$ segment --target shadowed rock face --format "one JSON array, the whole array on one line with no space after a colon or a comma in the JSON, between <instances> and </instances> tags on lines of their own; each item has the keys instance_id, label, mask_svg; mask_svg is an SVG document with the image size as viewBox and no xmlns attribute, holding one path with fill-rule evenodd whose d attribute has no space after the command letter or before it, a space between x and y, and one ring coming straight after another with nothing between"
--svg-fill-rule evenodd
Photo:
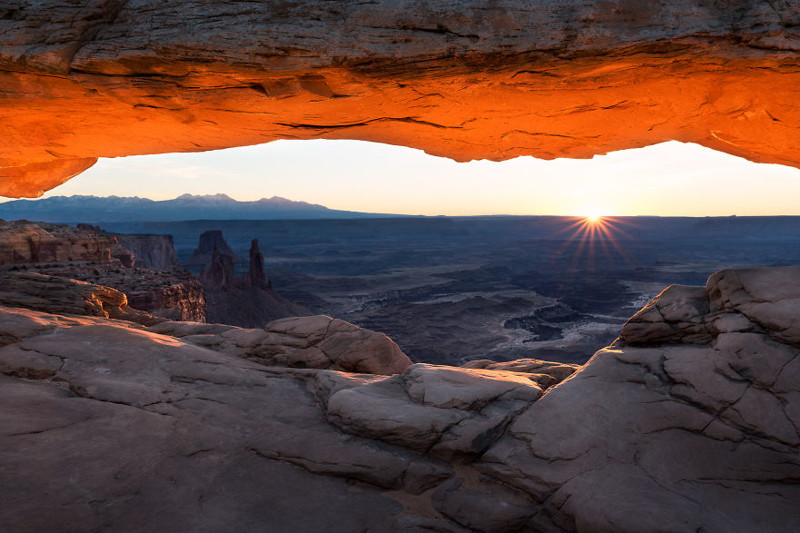
<instances>
[{"instance_id":1,"label":"shadowed rock face","mask_svg":"<svg viewBox=\"0 0 800 533\"><path fill-rule=\"evenodd\" d=\"M800 286L800 268L721 271L710 278L706 289L673 288L660 295L628 328L626 338L599 352L580 369L533 360L496 364L475 361L470 369L414 364L389 351L378 357L374 342L340 321L320 316L276 322L259 331L220 325L167 322L148 328L98 317L63 317L17 308L0 308L0 462L5 482L0 485L0 529L35 531L79 523L87 529L197 531L443 531L447 532L590 531L763 531L792 532L800 529L800 458L800 343L795 331L800 318L795 288ZM315 348L331 356L319 369L285 368L309 361ZM654 325L654 308L673 329L653 337ZM377 365L350 372L334 371L357 361ZM706 324L703 338L697 337L697 324Z\"/></svg>"},{"instance_id":2,"label":"shadowed rock face","mask_svg":"<svg viewBox=\"0 0 800 533\"><path fill-rule=\"evenodd\" d=\"M266 274L264 257L259 248L258 239L252 239L251 246L249 253L249 268L246 274L247 281L251 286L263 289L267 289L271 288L271 282Z\"/></svg>"},{"instance_id":3,"label":"shadowed rock face","mask_svg":"<svg viewBox=\"0 0 800 533\"><path fill-rule=\"evenodd\" d=\"M133 252L136 266L146 268L152 270L165 271L169 272L180 268L176 251L175 251L173 239L171 235L141 235L117 234L116 237L120 244Z\"/></svg>"},{"instance_id":4,"label":"shadowed rock face","mask_svg":"<svg viewBox=\"0 0 800 533\"><path fill-rule=\"evenodd\" d=\"M789 2L679 0L659 3L624 0L543 0L535 3L470 1L287 2L91 1L74 3L21 1L0 9L0 117L6 128L0 154L0 194L12 196L37 195L89 167L96 157L179 151L199 151L266 142L277 139L336 138L361 139L411 146L459 160L482 158L501 160L527 154L542 158L583 157L670 140L693 142L758 161L800 166L800 150L795 142L800 115L793 95L799 79L798 54L800 8Z\"/></svg>"},{"instance_id":5,"label":"shadowed rock face","mask_svg":"<svg viewBox=\"0 0 800 533\"><path fill-rule=\"evenodd\" d=\"M200 235L198 247L194 251L191 257L184 262L187 266L199 266L205 268L212 262L212 258L216 249L221 255L230 257L232 264L240 261L240 259L233 251L225 240L222 231L218 230L210 230L204 232Z\"/></svg>"},{"instance_id":6,"label":"shadowed rock face","mask_svg":"<svg viewBox=\"0 0 800 533\"><path fill-rule=\"evenodd\" d=\"M272 290L270 281L264 267L264 258L259 249L257 239L252 240L249 255L249 270L240 278L236 277L235 266L236 257L219 231L208 231L201 234L200 245L192 257L199 259L206 256L204 250L213 245L209 264L200 274L200 279L207 304L207 321L223 323L246 327L263 327L266 323L280 318L310 314L305 308L291 302Z\"/></svg>"}]
</instances>

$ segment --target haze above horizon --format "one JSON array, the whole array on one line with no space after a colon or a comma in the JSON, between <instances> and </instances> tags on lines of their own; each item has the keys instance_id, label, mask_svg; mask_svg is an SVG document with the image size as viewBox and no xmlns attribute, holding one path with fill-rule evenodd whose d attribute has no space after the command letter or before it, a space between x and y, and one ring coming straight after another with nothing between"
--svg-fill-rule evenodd
<instances>
[{"instance_id":1,"label":"haze above horizon","mask_svg":"<svg viewBox=\"0 0 800 533\"><path fill-rule=\"evenodd\" d=\"M222 193L244 202L277 196L340 210L417 215L648 215L669 216L800 215L800 170L779 165L758 164L692 144L672 142L580 160L561 159L547 161L524 157L502 162L478 161L459 163L409 148L357 141L286 141L201 153L176 153L100 160L96 166L50 192L43 197L71 195L136 196L160 200L171 199L186 193L201 195Z\"/></svg>"}]
</instances>

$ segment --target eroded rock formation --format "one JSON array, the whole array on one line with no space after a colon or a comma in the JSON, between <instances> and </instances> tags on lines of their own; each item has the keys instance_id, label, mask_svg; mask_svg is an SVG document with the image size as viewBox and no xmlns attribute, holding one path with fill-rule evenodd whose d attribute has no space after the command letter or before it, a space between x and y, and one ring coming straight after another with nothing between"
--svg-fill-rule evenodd
<instances>
[{"instance_id":1,"label":"eroded rock formation","mask_svg":"<svg viewBox=\"0 0 800 533\"><path fill-rule=\"evenodd\" d=\"M206 305L200 284L190 273L176 267L152 269L139 267L143 263L161 267L167 267L176 257L171 238L163 236L137 235L114 236L97 227L84 224L76 226L15 221L9 222L0 221L0 271L13 270L36 272L60 278L67 284L74 280L81 280L97 286L112 287L126 299L126 305L169 320L183 320L204 321L206 317ZM144 260L119 242L120 238L132 242L143 254ZM60 312L57 304L51 307L39 306L33 308L51 312ZM39 294L44 300L46 304L47 294Z\"/></svg>"},{"instance_id":2,"label":"eroded rock formation","mask_svg":"<svg viewBox=\"0 0 800 533\"><path fill-rule=\"evenodd\" d=\"M152 270L170 272L180 267L172 236L168 235L147 235L125 234L116 234L117 241L134 254L136 266Z\"/></svg>"},{"instance_id":3,"label":"eroded rock formation","mask_svg":"<svg viewBox=\"0 0 800 533\"><path fill-rule=\"evenodd\" d=\"M266 365L338 370L361 373L390 375L401 373L413 363L393 341L383 334L358 327L345 321L324 316L307 316L281 319L269 323L262 329L244 329L223 324L203 324L180 322L163 322L150 331L179 338L186 342L238 357L249 359Z\"/></svg>"},{"instance_id":4,"label":"eroded rock formation","mask_svg":"<svg viewBox=\"0 0 800 533\"><path fill-rule=\"evenodd\" d=\"M206 256L205 250L212 246L210 261L207 266L200 274L200 281L202 285L207 305L207 321L246 327L263 327L266 323L280 318L306 315L310 314L306 309L284 298L272 289L270 280L265 271L263 254L260 252L257 239L252 240L249 255L249 267L242 277L237 276L235 270L236 257L222 236L222 231L207 231L201 235L199 247L192 256L193 260L198 260Z\"/></svg>"},{"instance_id":5,"label":"eroded rock formation","mask_svg":"<svg viewBox=\"0 0 800 533\"><path fill-rule=\"evenodd\" d=\"M124 320L150 326L165 320L130 306L126 294L112 288L76 280L30 272L0 272L0 305L10 307L18 307L57 314L80 315Z\"/></svg>"},{"instance_id":6,"label":"eroded rock formation","mask_svg":"<svg viewBox=\"0 0 800 533\"><path fill-rule=\"evenodd\" d=\"M0 4L0 118L5 126L0 154L0 195L33 197L91 166L96 157L179 151L198 151L266 142L277 139L351 138L405 145L461 160L484 158L499 160L527 154L542 158L581 157L670 140L693 142L754 160L800 166L800 150L795 142L800 115L794 91L799 82L800 8L791 2L740 0L721 2L686 0L656 3L625 0L544 0L537 3L435 0L356 2L178 2L94 0L76 3L49 0Z\"/></svg>"},{"instance_id":7,"label":"eroded rock formation","mask_svg":"<svg viewBox=\"0 0 800 533\"><path fill-rule=\"evenodd\" d=\"M797 335L800 267L724 271L711 277L706 289L670 289L653 302L673 329L668 336L653 337L654 316L631 320L625 340L600 351L579 370L535 360L501 363L472 362L473 369L410 364L396 353L389 359L400 366L372 373L278 367L308 360L305 351L311 337L320 338L318 346L336 337L337 321L322 316L279 323L259 331L204 324L164 323L151 327L93 317L60 317L23 309L0 308L0 455L5 483L0 484L0 529L39 530L78 523L86 529L197 531L227 530L294 531L387 531L504 532L531 531L763 531L792 532L800 529L800 458L800 340ZM702 339L690 327L686 343L672 317L680 323L715 324ZM279 340L290 348L271 361L257 355ZM372 348L349 341L341 354L359 354L370 361ZM86 345L103 346L102 353L87 351Z\"/></svg>"},{"instance_id":8,"label":"eroded rock formation","mask_svg":"<svg viewBox=\"0 0 800 533\"><path fill-rule=\"evenodd\" d=\"M0 221L0 267L18 265L84 263L106 264L115 267L132 267L135 259L131 251L120 245L117 238L101 233L98 228L81 224L77 227L60 224L51 224L22 221Z\"/></svg>"},{"instance_id":9,"label":"eroded rock formation","mask_svg":"<svg viewBox=\"0 0 800 533\"><path fill-rule=\"evenodd\" d=\"M232 263L239 263L241 260L233 251L225 240L221 230L209 230L202 233L199 238L198 246L190 257L183 263L188 267L198 267L203 269L209 266L212 262L212 257L216 249L221 255L230 257Z\"/></svg>"}]
</instances>

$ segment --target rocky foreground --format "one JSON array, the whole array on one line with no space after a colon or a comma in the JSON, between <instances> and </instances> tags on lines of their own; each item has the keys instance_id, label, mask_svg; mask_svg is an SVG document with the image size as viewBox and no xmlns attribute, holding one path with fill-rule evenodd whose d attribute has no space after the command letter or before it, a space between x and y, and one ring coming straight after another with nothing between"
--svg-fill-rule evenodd
<instances>
[{"instance_id":1,"label":"rocky foreground","mask_svg":"<svg viewBox=\"0 0 800 533\"><path fill-rule=\"evenodd\" d=\"M414 532L615 531L800 531L800 267L721 271L703 288L671 287L627 323L619 340L579 368L530 360L502 363L478 361L465 368L412 364L387 337L326 317L285 319L251 331L222 325L164 322L149 327L114 318L57 315L20 308L0 307L0 531L397 531Z\"/></svg>"},{"instance_id":2,"label":"rocky foreground","mask_svg":"<svg viewBox=\"0 0 800 533\"><path fill-rule=\"evenodd\" d=\"M757 161L800 166L797 132L800 115L795 93L800 77L800 11L796 2L751 0L642 2L627 0L539 0L535 2L471 0L376 0L368 2L292 1L82 0L17 0L0 3L0 120L4 126L0 155L0 194L7 196L37 196L92 166L98 158L181 151L192 152L263 143L278 139L356 139L404 145L460 160L481 159L505 160L528 154L539 158L584 157L672 140L692 142Z\"/></svg>"}]
</instances>

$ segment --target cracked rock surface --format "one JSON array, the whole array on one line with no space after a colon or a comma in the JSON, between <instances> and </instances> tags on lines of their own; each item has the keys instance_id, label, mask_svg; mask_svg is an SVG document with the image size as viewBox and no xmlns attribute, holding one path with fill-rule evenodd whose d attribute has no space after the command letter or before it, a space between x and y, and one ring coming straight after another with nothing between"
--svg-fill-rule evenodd
<instances>
[{"instance_id":1,"label":"cracked rock surface","mask_svg":"<svg viewBox=\"0 0 800 533\"><path fill-rule=\"evenodd\" d=\"M185 322L165 322L151 327L150 331L180 338L186 342L272 366L341 370L360 373L389 375L402 372L413 363L393 341L384 334L358 327L343 320L320 315L316 316L284 318L270 322L262 329L247 329L221 324L209 324Z\"/></svg>"},{"instance_id":2,"label":"cracked rock surface","mask_svg":"<svg viewBox=\"0 0 800 533\"><path fill-rule=\"evenodd\" d=\"M150 328L100 317L59 316L18 308L0 308L0 499L0 529L14 531L112 530L117 531L404 531L481 532L798 531L800 525L800 350L793 327L800 317L794 287L800 286L800 269L790 267L723 271L711 277L706 289L668 289L644 309L637 326L562 381L559 366L531 360L499 364L473 362L474 369L413 364L392 375L271 366L249 359L245 347L257 331L213 325L166 323ZM322 336L319 328L288 322L275 329L295 338ZM670 327L659 329L654 309Z\"/></svg>"},{"instance_id":3,"label":"cracked rock surface","mask_svg":"<svg viewBox=\"0 0 800 533\"><path fill-rule=\"evenodd\" d=\"M414 147L458 160L485 159L502 160L524 155L579 158L671 140L689 141L757 161L800 166L800 149L795 142L800 115L795 93L800 77L800 9L794 2L753 0L642 2L627 0L456 0L376 0L371 2L171 0L0 0L0 120L4 126L0 157L0 195L37 196L92 166L98 157L217 149L287 139L359 139Z\"/></svg>"}]
</instances>

